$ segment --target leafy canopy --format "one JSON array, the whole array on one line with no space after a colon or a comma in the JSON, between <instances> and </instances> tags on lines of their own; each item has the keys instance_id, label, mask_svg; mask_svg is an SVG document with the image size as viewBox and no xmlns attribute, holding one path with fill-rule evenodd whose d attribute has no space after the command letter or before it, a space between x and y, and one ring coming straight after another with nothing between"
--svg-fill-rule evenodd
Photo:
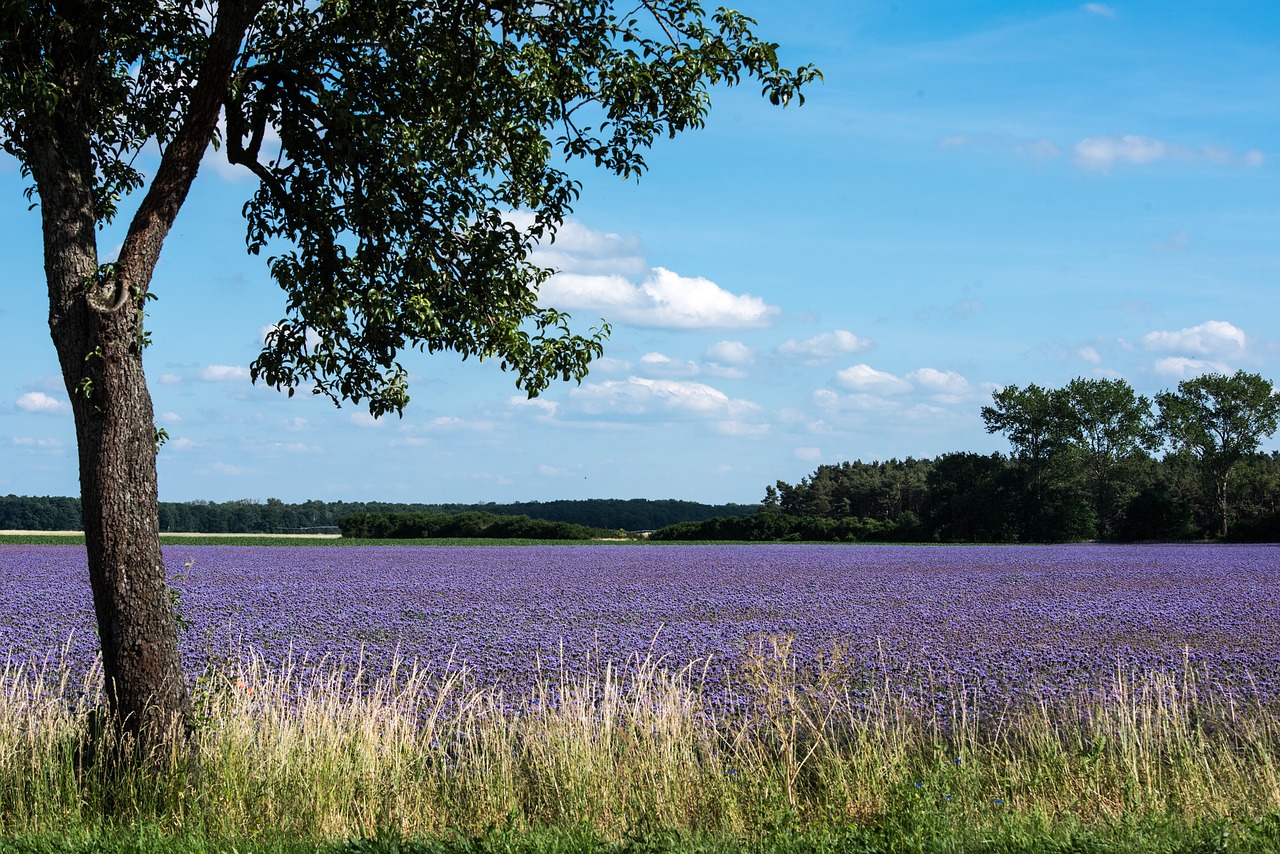
<instances>
[{"instance_id":1,"label":"leafy canopy","mask_svg":"<svg viewBox=\"0 0 1280 854\"><path fill-rule=\"evenodd\" d=\"M803 102L801 88L822 75L809 65L791 71L779 65L777 46L756 37L751 18L724 8L709 14L693 0L644 0L618 8L606 0L240 0L25 2L0 0L0 138L29 171L67 121L83 132L97 223L110 222L121 199L145 184L135 162L147 144L170 145L202 80L201 60L216 53L218 39L244 33L230 73L215 82L225 115L224 154L257 177L257 188L244 206L249 252L267 252L271 274L285 293L285 311L252 367L253 377L290 392L305 386L336 401L366 402L373 415L401 411L408 400L405 371L397 359L408 348L498 359L532 397L555 379L582 379L608 333L607 324L578 336L563 313L537 303L538 288L550 273L528 261L535 243L553 239L581 190L569 170L579 160L629 179L645 172L644 152L657 140L704 124L712 86L754 78L772 103ZM130 283L139 296L150 282Z\"/></svg>"},{"instance_id":2,"label":"leafy canopy","mask_svg":"<svg viewBox=\"0 0 1280 854\"><path fill-rule=\"evenodd\" d=\"M1179 382L1176 392L1163 392L1156 396L1161 427L1175 448L1189 452L1216 475L1221 476L1235 463L1258 448L1262 440L1276 432L1280 424L1280 395L1269 381L1260 375L1238 370L1232 375L1210 373Z\"/></svg>"}]
</instances>

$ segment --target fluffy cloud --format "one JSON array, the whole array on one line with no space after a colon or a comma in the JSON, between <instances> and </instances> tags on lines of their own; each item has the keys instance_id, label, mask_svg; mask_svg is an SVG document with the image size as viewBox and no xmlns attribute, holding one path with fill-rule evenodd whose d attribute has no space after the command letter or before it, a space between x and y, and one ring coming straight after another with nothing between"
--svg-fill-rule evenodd
<instances>
[{"instance_id":1,"label":"fluffy cloud","mask_svg":"<svg viewBox=\"0 0 1280 854\"><path fill-rule=\"evenodd\" d=\"M1195 326L1176 331L1153 331L1142 338L1143 347L1151 351L1201 355L1223 355L1243 353L1247 345L1247 338L1245 332L1228 322L1212 320Z\"/></svg>"},{"instance_id":2,"label":"fluffy cloud","mask_svg":"<svg viewBox=\"0 0 1280 854\"><path fill-rule=\"evenodd\" d=\"M541 398L529 398L525 396L514 395L509 397L507 401L514 411L519 412L532 413L538 420L549 420L555 417L559 408L559 403Z\"/></svg>"},{"instance_id":3,"label":"fluffy cloud","mask_svg":"<svg viewBox=\"0 0 1280 854\"><path fill-rule=\"evenodd\" d=\"M782 311L751 295L736 295L705 278L683 276L661 267L654 267L638 285L622 275L559 273L541 287L539 302L564 310L587 310L599 313L611 321L625 322L640 326L677 329L749 328L770 325Z\"/></svg>"},{"instance_id":4,"label":"fluffy cloud","mask_svg":"<svg viewBox=\"0 0 1280 854\"><path fill-rule=\"evenodd\" d=\"M712 345L706 351L706 358L710 361L723 366L743 367L752 364L755 359L754 351L747 345L739 341L724 340Z\"/></svg>"},{"instance_id":5,"label":"fluffy cloud","mask_svg":"<svg viewBox=\"0 0 1280 854\"><path fill-rule=\"evenodd\" d=\"M804 358L808 364L823 364L840 356L864 351L874 346L871 340L862 338L847 330L836 330L803 340L789 339L776 348L779 354Z\"/></svg>"},{"instance_id":6,"label":"fluffy cloud","mask_svg":"<svg viewBox=\"0 0 1280 854\"><path fill-rule=\"evenodd\" d=\"M595 231L575 221L567 221L560 227L553 243L538 246L532 254L532 260L541 266L565 273L596 274L613 274L636 277L646 276L648 269L639 240L613 233ZM533 223L532 215L521 212L508 217L518 227L527 228Z\"/></svg>"},{"instance_id":7,"label":"fluffy cloud","mask_svg":"<svg viewBox=\"0 0 1280 854\"><path fill-rule=\"evenodd\" d=\"M243 366L211 365L201 369L196 376L201 380L209 382L236 382L249 380L250 376L248 368Z\"/></svg>"},{"instance_id":8,"label":"fluffy cloud","mask_svg":"<svg viewBox=\"0 0 1280 854\"><path fill-rule=\"evenodd\" d=\"M1221 362L1184 357L1168 357L1157 360L1154 364L1154 370L1159 374L1173 377L1179 379L1186 379L1206 373L1216 373L1227 374L1231 372L1230 368Z\"/></svg>"},{"instance_id":9,"label":"fluffy cloud","mask_svg":"<svg viewBox=\"0 0 1280 854\"><path fill-rule=\"evenodd\" d=\"M62 414L70 412L70 404L64 400L53 397L43 392L33 391L22 394L16 401L16 405L20 410L31 413L46 414Z\"/></svg>"},{"instance_id":10,"label":"fluffy cloud","mask_svg":"<svg viewBox=\"0 0 1280 854\"><path fill-rule=\"evenodd\" d=\"M379 418L375 417L366 411L356 411L349 414L348 418L351 424L363 428L375 429L384 427L386 422Z\"/></svg>"},{"instance_id":11,"label":"fluffy cloud","mask_svg":"<svg viewBox=\"0 0 1280 854\"><path fill-rule=\"evenodd\" d=\"M761 410L754 402L731 398L720 390L701 382L633 377L621 381L608 381L574 388L568 393L573 410L586 416L630 419L640 417L655 417L680 420L684 419L717 421L746 424L758 421Z\"/></svg>"},{"instance_id":12,"label":"fluffy cloud","mask_svg":"<svg viewBox=\"0 0 1280 854\"><path fill-rule=\"evenodd\" d=\"M838 372L836 378L838 385L847 390L874 395L893 395L906 393L912 390L911 382L889 373L877 370L866 364L858 364Z\"/></svg>"},{"instance_id":13,"label":"fluffy cloud","mask_svg":"<svg viewBox=\"0 0 1280 854\"><path fill-rule=\"evenodd\" d=\"M639 360L638 368L649 376L683 377L693 376L699 374L701 369L695 362L684 360L675 359L658 352L651 352L643 355Z\"/></svg>"},{"instance_id":14,"label":"fluffy cloud","mask_svg":"<svg viewBox=\"0 0 1280 854\"><path fill-rule=\"evenodd\" d=\"M949 403L958 403L969 397L972 392L972 386L966 378L954 371L941 371L931 368L921 368L910 373L906 376L919 390L932 396L940 402Z\"/></svg>"},{"instance_id":15,"label":"fluffy cloud","mask_svg":"<svg viewBox=\"0 0 1280 854\"><path fill-rule=\"evenodd\" d=\"M794 449L793 454L797 459L807 462L820 462L823 456L820 448L814 447L798 447Z\"/></svg>"},{"instance_id":16,"label":"fluffy cloud","mask_svg":"<svg viewBox=\"0 0 1280 854\"><path fill-rule=\"evenodd\" d=\"M563 224L553 240L537 246L531 254L533 263L557 271L540 289L539 303L562 310L597 312L609 321L648 327L682 329L748 328L771 325L781 311L755 296L736 294L705 278L684 276L660 266L650 266L636 238L596 231L572 220ZM512 212L505 217L518 228L525 229L532 225L533 216L526 212Z\"/></svg>"},{"instance_id":17,"label":"fluffy cloud","mask_svg":"<svg viewBox=\"0 0 1280 854\"><path fill-rule=\"evenodd\" d=\"M709 374L720 377L740 379L748 375L745 368L755 362L755 354L751 347L739 341L720 341L705 350L706 369Z\"/></svg>"}]
</instances>

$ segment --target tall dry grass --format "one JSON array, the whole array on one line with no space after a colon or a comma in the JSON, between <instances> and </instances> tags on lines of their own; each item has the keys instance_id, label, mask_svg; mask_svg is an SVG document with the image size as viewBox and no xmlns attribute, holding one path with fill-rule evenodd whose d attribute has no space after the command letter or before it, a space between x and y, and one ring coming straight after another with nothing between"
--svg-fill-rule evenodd
<instances>
[{"instance_id":1,"label":"tall dry grass","mask_svg":"<svg viewBox=\"0 0 1280 854\"><path fill-rule=\"evenodd\" d=\"M216 838L338 839L393 828L408 836L477 831L493 825L586 827L616 837L640 825L750 837L787 820L807 825L886 822L911 817L973 829L1014 821L1105 825L1123 816L1176 814L1188 819L1259 815L1280 810L1280 729L1273 711L1202 693L1195 672L1143 676L1118 669L1104 691L1066 703L997 710L979 708L963 684L950 684L950 699L923 715L912 700L915 687L850 671L836 649L816 670L799 667L787 637L760 638L729 685L709 684L705 662L675 668L649 655L621 664L594 661L579 678L563 672L542 674L531 695L514 697L473 681L464 666L433 674L400 662L389 677L371 681L360 671L306 667L300 661L273 668L249 652L198 681L200 771L191 777L179 757L131 770L93 759L93 709L102 697L100 670L74 685L61 661L0 671L0 837L60 834L78 838L98 827L134 822Z\"/></svg>"}]
</instances>

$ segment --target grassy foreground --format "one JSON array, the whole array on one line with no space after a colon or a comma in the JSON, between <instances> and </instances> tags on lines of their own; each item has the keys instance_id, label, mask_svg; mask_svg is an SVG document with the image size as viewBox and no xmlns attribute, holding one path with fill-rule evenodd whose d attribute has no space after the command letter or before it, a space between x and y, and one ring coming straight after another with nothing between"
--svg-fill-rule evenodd
<instances>
[{"instance_id":1,"label":"grassy foreground","mask_svg":"<svg viewBox=\"0 0 1280 854\"><path fill-rule=\"evenodd\" d=\"M191 777L177 760L126 773L87 760L89 711L100 695L100 674L73 685L64 666L0 671L0 851L339 851L343 852L970 851L1280 851L1280 727L1268 710L1242 708L1199 693L1194 675L1140 677L1118 672L1107 690L1063 708L1032 707L991 719L958 696L926 716L913 711L902 688L876 680L854 683L836 667L808 673L798 671L785 638L770 638L745 659L734 686L707 686L699 667L671 668L651 659L589 667L585 678L550 673L530 697L511 697L472 683L464 669L433 675L406 666L385 681L337 671L303 682L291 666L272 670L250 654L235 657L199 681L201 772Z\"/></svg>"}]
</instances>

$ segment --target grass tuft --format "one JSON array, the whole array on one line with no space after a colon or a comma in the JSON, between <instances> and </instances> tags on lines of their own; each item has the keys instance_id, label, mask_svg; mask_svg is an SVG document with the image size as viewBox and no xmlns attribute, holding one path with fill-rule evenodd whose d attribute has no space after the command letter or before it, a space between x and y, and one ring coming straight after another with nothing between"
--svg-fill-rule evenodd
<instances>
[{"instance_id":1,"label":"grass tuft","mask_svg":"<svg viewBox=\"0 0 1280 854\"><path fill-rule=\"evenodd\" d=\"M648 655L541 675L531 694L517 697L475 682L461 665L432 673L402 661L384 678L292 661L274 669L247 651L198 681L200 774L189 777L182 757L132 772L85 760L95 708L103 701L100 669L74 684L63 662L0 670L0 841L3 851L626 851L1259 851L1280 849L1280 731L1272 709L1238 707L1202 690L1196 672L1150 676L1117 670L1106 691L1057 703L996 710L977 708L963 685L926 712L910 704L905 686L851 672L837 649L815 671L798 668L790 637L760 637L730 685L708 685L706 661L677 667Z\"/></svg>"}]
</instances>

